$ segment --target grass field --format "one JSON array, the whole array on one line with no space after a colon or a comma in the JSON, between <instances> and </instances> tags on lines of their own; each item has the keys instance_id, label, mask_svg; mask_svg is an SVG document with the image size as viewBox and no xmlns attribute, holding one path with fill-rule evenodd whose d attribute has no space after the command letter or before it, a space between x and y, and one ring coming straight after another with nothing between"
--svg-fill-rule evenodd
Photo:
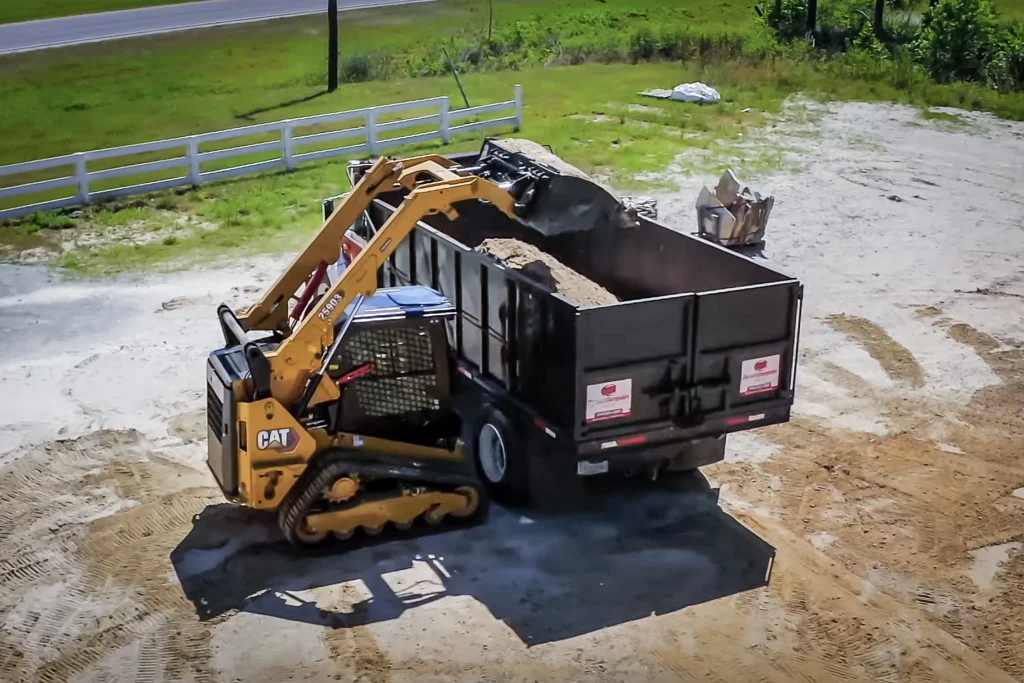
<instances>
[{"instance_id":1,"label":"grass field","mask_svg":"<svg viewBox=\"0 0 1024 683\"><path fill-rule=\"evenodd\" d=\"M736 65L710 69L703 76L715 78L725 98L717 107L659 103L636 95L636 91L654 83L702 74L695 64L688 72L672 64L600 65L525 70L517 73L469 74L463 79L468 91L482 103L510 98L514 83L523 83L526 94L524 135L553 146L557 153L589 170L613 178L620 185L637 187L636 174L665 167L684 146L707 146L732 139L749 126L759 124L765 112L778 112L787 92L783 87L759 82ZM78 222L88 224L90 229L117 235L128 226L144 224L154 235L142 244L119 244L94 234L91 245L59 259L59 264L90 272L136 268L206 253L261 251L292 248L319 223L319 200L348 189L342 161L305 167L291 173L266 174L249 179L212 184L191 192L165 192L153 198L122 202L115 210L88 209L80 220L47 213L6 228L4 241L25 248L52 245L69 237L62 229ZM379 102L448 94L455 101L459 93L450 79L427 78L393 82L386 92L378 83L344 85L337 96L350 100ZM450 152L479 148L480 136L457 138L448 148L433 142L395 152L401 154L429 151ZM177 229L182 216L221 227L215 231ZM750 165L771 163L767 153L764 159L749 158ZM752 107L757 110L743 114L742 109Z\"/></svg>"},{"instance_id":2,"label":"grass field","mask_svg":"<svg viewBox=\"0 0 1024 683\"><path fill-rule=\"evenodd\" d=\"M110 43L0 57L0 92L4 92L4 127L19 132L0 141L0 164L63 153L70 149L85 149L186 134L253 122L364 106L345 91L326 96L325 22L318 16L121 41L113 52ZM454 0L443 2L345 13L341 29L342 56L369 52L384 44L394 51L415 47L427 36L474 32L482 38L487 33L486 3L479 0ZM564 0L554 3L531 0L497 0L495 22L504 25L542 13L550 20L583 12L626 12L641 5L655 11L675 5L671 0L648 0L642 4L623 0ZM755 16L744 0L695 0L692 11L708 17ZM411 86L407 83L373 86L378 99L410 99L402 92ZM708 30L726 30L722 19L707 19Z\"/></svg>"},{"instance_id":3,"label":"grass field","mask_svg":"<svg viewBox=\"0 0 1024 683\"><path fill-rule=\"evenodd\" d=\"M104 44L0 58L0 90L5 94L0 136L0 164L287 118L446 94L461 102L452 78L408 78L345 84L334 94L325 94L324 23L318 16L119 42L115 54ZM463 74L468 94L474 104L510 99L514 82L525 85L526 117L524 135L550 145L571 163L612 178L623 187L637 186L637 174L663 169L684 147L726 144L768 112L778 112L785 97L800 91L823 99L895 101L988 110L1011 118L1024 118L1024 94L1002 95L978 85L935 85L905 64L864 62L851 57L819 62L791 57L723 57L712 53L705 57L631 65L590 63L574 66L513 65L497 72ZM84 221L110 235L60 258L60 263L92 272L137 267L208 253L289 247L317 224L319 198L345 190L343 166L335 163L211 186L122 204L123 211L86 211L82 219L46 215L5 228L0 241L25 247L53 245L67 240L61 229ZM584 28L610 12L657 28L658 17L694 17L693 31L707 32L709 46L726 31L755 43L761 38L748 0L698 0L683 4L669 0L563 0L559 2L495 0L497 30L519 30L542 12L551 24L567 18ZM483 40L487 31L486 1L452 0L403 8L350 12L342 23L343 55L366 54L383 44L396 53L422 51L423 40ZM698 79L721 89L725 100L719 107L663 105L650 112L634 105L652 106L635 91ZM183 215L198 223L219 225L219 230L180 230L175 227ZM120 229L153 231L152 240L117 240ZM775 162L768 154L746 161L752 171ZM479 137L456 141L451 150L478 146Z\"/></svg>"},{"instance_id":4,"label":"grass field","mask_svg":"<svg viewBox=\"0 0 1024 683\"><path fill-rule=\"evenodd\" d=\"M359 107L366 103L394 101L436 92L437 86L406 79L346 88L328 96L325 92L324 24L317 16L118 42L116 52L107 44L0 57L0 92L4 92L3 130L7 133L0 140L0 165L81 150L189 134L249 123ZM859 80L851 69L838 80L798 62L775 60L747 71L751 82L773 87L818 89L837 99L868 96L990 109L1007 116L1024 116L1024 97L978 92L966 87L913 89L903 92L886 82L884 74L870 74ZM452 31L486 33L486 4L480 0L454 0L402 8L351 12L342 24L343 55L363 53L385 43L393 51L416 45L425 36ZM587 12L634 11L641 6L653 12L679 4L664 0L648 0L644 4L619 0L566 0L557 3L497 0L495 22L505 26L546 9L548 19ZM740 17L733 30L754 33L753 13L746 0L696 0L685 7L702 21L697 28L711 32L726 30L728 16ZM672 76L646 85L671 86L680 80ZM589 84L597 98L606 83ZM680 74L693 71L693 63L677 67Z\"/></svg>"},{"instance_id":5,"label":"grass field","mask_svg":"<svg viewBox=\"0 0 1024 683\"><path fill-rule=\"evenodd\" d=\"M0 24L100 12L133 9L144 7L189 2L195 0L5 0L0 6Z\"/></svg>"},{"instance_id":6,"label":"grass field","mask_svg":"<svg viewBox=\"0 0 1024 683\"><path fill-rule=\"evenodd\" d=\"M1024 20L1024 0L993 0L998 11L1007 18L1012 19Z\"/></svg>"}]
</instances>

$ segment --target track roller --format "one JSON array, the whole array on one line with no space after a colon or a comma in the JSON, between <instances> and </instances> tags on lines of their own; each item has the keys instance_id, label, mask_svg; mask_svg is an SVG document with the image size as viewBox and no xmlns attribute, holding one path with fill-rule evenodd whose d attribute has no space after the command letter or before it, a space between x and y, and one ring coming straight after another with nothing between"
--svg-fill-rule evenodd
<instances>
[{"instance_id":1,"label":"track roller","mask_svg":"<svg viewBox=\"0 0 1024 683\"><path fill-rule=\"evenodd\" d=\"M423 516L425 522L431 526L436 526L441 524L445 516L444 512L438 508L435 507L427 511Z\"/></svg>"},{"instance_id":2,"label":"track roller","mask_svg":"<svg viewBox=\"0 0 1024 683\"><path fill-rule=\"evenodd\" d=\"M297 537L302 544L307 545L315 545L321 543L326 539L328 532L323 530L319 530L315 531L309 528L308 524L304 522L295 531Z\"/></svg>"},{"instance_id":3,"label":"track roller","mask_svg":"<svg viewBox=\"0 0 1024 683\"><path fill-rule=\"evenodd\" d=\"M409 530L419 516L431 527L441 524L446 516L463 523L482 519L487 512L487 497L482 487L465 463L446 461L418 461L406 457L340 449L330 449L315 456L289 492L278 511L279 524L284 535L294 546L304 546L321 542L329 532L338 540L349 540L358 526L369 536L378 536L389 522L400 530Z\"/></svg>"}]
</instances>

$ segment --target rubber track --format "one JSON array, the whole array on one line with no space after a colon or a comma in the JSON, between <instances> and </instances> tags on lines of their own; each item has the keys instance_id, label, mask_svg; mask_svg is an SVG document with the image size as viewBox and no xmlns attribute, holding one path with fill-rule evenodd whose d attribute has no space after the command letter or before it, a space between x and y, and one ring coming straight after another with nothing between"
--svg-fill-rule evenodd
<instances>
[{"instance_id":1,"label":"rubber track","mask_svg":"<svg viewBox=\"0 0 1024 683\"><path fill-rule=\"evenodd\" d=\"M314 457L282 502L278 515L279 526L286 539L295 547L306 547L297 537L296 530L327 487L342 476L357 476L365 480L388 479L438 490L449 490L468 485L478 492L479 499L478 508L470 518L458 520L465 523L485 517L489 502L486 491L465 463L420 461L370 452L341 449L330 449Z\"/></svg>"}]
</instances>

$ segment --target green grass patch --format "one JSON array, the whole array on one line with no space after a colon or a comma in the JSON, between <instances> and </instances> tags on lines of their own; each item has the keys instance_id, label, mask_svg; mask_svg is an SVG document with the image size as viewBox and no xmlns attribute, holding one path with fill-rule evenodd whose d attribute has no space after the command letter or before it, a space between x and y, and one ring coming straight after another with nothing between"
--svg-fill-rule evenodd
<instances>
[{"instance_id":1,"label":"green grass patch","mask_svg":"<svg viewBox=\"0 0 1024 683\"><path fill-rule=\"evenodd\" d=\"M765 113L780 111L786 90L749 81L738 64L703 70L698 65L646 64L537 68L514 73L468 74L464 83L485 102L507 98L515 82L522 82L527 93L523 135L550 145L562 157L627 189L652 186L636 177L645 172L662 170L687 146L708 146L718 139L737 139L738 133L761 122ZM309 165L289 173L272 173L209 185L190 191L171 191L54 216L77 225L76 230L38 229L27 243L26 227L35 217L13 223L0 234L12 253L28 246L54 249L54 264L90 274L182 265L200 259L285 251L299 246L320 223L320 199L348 190L344 160ZM652 100L635 94L649 85L704 74L719 81L724 101L713 107ZM372 97L372 89L402 88L406 92L457 95L449 79L429 78L389 83L344 85L343 91ZM434 141L394 151L395 154L446 153L479 149L481 135L458 136L448 147ZM71 232L83 234L80 243L64 253ZM743 113L751 105L759 111Z\"/></svg>"},{"instance_id":2,"label":"green grass patch","mask_svg":"<svg viewBox=\"0 0 1024 683\"><path fill-rule=\"evenodd\" d=\"M927 109L922 111L921 115L924 120L935 120L958 124L964 124L965 122L962 116L954 113L944 112Z\"/></svg>"},{"instance_id":3,"label":"green grass patch","mask_svg":"<svg viewBox=\"0 0 1024 683\"><path fill-rule=\"evenodd\" d=\"M1013 19L1024 20L1024 0L994 0L994 5L1001 15L1009 19Z\"/></svg>"},{"instance_id":4,"label":"green grass patch","mask_svg":"<svg viewBox=\"0 0 1024 683\"><path fill-rule=\"evenodd\" d=\"M357 108L368 103L357 88L326 94L326 21L317 16L118 41L116 53L106 43L0 57L0 92L4 93L3 127L19 134L5 136L0 144L0 164L33 159L79 150L160 139L264 121ZM693 0L682 7L672 0L604 0L562 0L557 3L534 0L495 0L495 37L502 36L504 53L476 66L480 70L517 69L546 64L560 57L562 47L540 48L549 37L542 27L557 24L567 40L588 54L609 37L623 50L632 30L647 27L667 16L678 25L696 26L697 48L710 55L727 30L737 34L753 29L755 15L746 0ZM343 63L360 54L374 55L375 65L388 61L379 54L383 45L394 58L386 76L400 81L392 86L370 86L377 103L406 100L437 93L409 85L408 77L438 74L444 70L443 48L473 71L470 45L480 45L487 37L487 4L482 0L444 0L395 8L346 12L340 25ZM475 103L487 101L483 93L468 92ZM734 26L726 20L738 16ZM700 35L708 35L701 48Z\"/></svg>"},{"instance_id":5,"label":"green grass patch","mask_svg":"<svg viewBox=\"0 0 1024 683\"><path fill-rule=\"evenodd\" d=\"M727 165L746 178L786 168L784 154L767 146L752 146L747 133L763 123L765 115L778 114L786 97L800 91L823 100L897 100L924 107L956 104L965 92L988 97L994 92L914 82L902 88L889 81L872 82L838 77L836 72L789 60L753 64L737 61L714 65L660 63L540 67L513 72L466 74L465 86L480 103L507 99L515 83L522 83L526 94L524 136L549 145L563 158L589 172L606 177L623 190L672 187L673 179L663 171L685 149L706 150L692 155L685 171L715 176ZM0 246L11 255L30 248L50 249L53 264L91 275L127 270L176 267L226 255L232 257L291 250L302 244L320 223L320 199L348 190L344 160L305 166L291 173L273 173L207 185L195 190L170 191L76 212L40 214L0 229ZM457 102L458 92L450 78L424 78L344 85L336 95L342 100L377 103L446 94ZM698 79L714 84L724 96L719 105L703 106L655 100L635 94L648 87ZM435 141L392 152L401 155L429 152L446 153L478 149L481 136L458 137L447 148Z\"/></svg>"},{"instance_id":6,"label":"green grass patch","mask_svg":"<svg viewBox=\"0 0 1024 683\"><path fill-rule=\"evenodd\" d=\"M134 9L152 6L190 2L196 0L6 0L0 7L0 24L100 12Z\"/></svg>"},{"instance_id":7,"label":"green grass patch","mask_svg":"<svg viewBox=\"0 0 1024 683\"><path fill-rule=\"evenodd\" d=\"M436 72L442 45L469 69L462 77L473 105L510 99L516 82L525 85L525 136L552 146L561 157L628 190L671 185L663 171L685 148L705 149L686 170L714 174L727 163L745 178L786 167L784 154L736 142L767 115L780 112L785 98L800 91L823 100L898 101L921 107L949 106L990 111L1009 118L1024 119L1024 93L1004 94L973 84L936 85L906 60L881 60L856 51L827 58L798 46L781 49L758 28L747 0L693 0L684 5L668 0L565 0L555 3L532 0L496 0L495 34L487 41L486 1L450 1L344 14L342 37L346 58L367 54L371 68L387 68L387 80L347 83L332 95L323 92L325 35L322 16L118 42L117 55L107 46L89 46L0 58L0 91L5 92L0 164L314 114L443 95L462 102L454 81L448 76L411 77ZM319 199L347 190L343 163L335 162L205 186L197 190L169 192L77 212L47 214L0 227L0 247L10 254L34 247L54 254L56 264L89 273L167 266L225 254L237 255L295 248L319 225ZM638 97L638 90L701 80L720 89L724 101L710 108ZM480 136L469 136L445 148L434 142L391 153L446 152L479 148Z\"/></svg>"}]
</instances>

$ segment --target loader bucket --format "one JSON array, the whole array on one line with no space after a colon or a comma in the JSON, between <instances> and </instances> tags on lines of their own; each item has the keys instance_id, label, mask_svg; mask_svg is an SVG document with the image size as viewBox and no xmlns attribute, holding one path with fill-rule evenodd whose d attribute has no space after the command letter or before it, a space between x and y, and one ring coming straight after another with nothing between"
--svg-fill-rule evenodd
<instances>
[{"instance_id":1,"label":"loader bucket","mask_svg":"<svg viewBox=\"0 0 1024 683\"><path fill-rule=\"evenodd\" d=\"M605 189L590 180L572 176L554 175L541 182L531 201L525 203L521 213L516 213L519 221L547 237L570 232L581 232L595 229L612 228L627 229L636 225L636 216Z\"/></svg>"},{"instance_id":2,"label":"loader bucket","mask_svg":"<svg viewBox=\"0 0 1024 683\"><path fill-rule=\"evenodd\" d=\"M516 139L486 140L479 159L480 166L493 179L511 192L517 199L517 217L520 222L547 237L570 232L581 232L596 229L637 227L636 211L626 207L610 189L598 183L581 171L557 157L548 149L532 141Z\"/></svg>"}]
</instances>

